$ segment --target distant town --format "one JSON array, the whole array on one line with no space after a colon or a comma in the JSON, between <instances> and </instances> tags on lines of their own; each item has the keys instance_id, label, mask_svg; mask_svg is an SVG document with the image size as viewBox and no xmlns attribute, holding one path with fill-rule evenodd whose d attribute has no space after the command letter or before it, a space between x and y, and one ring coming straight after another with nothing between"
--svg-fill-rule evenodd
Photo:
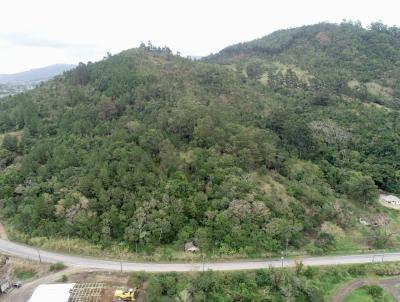
<instances>
[{"instance_id":1,"label":"distant town","mask_svg":"<svg viewBox=\"0 0 400 302\"><path fill-rule=\"evenodd\" d=\"M12 74L0 74L0 98L4 98L4 97L17 94L34 88L40 84L41 82L46 81L58 75L75 67L75 65L57 64L46 66L46 67L34 69L18 73Z\"/></svg>"},{"instance_id":2,"label":"distant town","mask_svg":"<svg viewBox=\"0 0 400 302\"><path fill-rule=\"evenodd\" d=\"M10 84L0 84L0 98L4 98L4 97L17 94L34 88L41 83L39 82L26 82L28 83Z\"/></svg>"}]
</instances>

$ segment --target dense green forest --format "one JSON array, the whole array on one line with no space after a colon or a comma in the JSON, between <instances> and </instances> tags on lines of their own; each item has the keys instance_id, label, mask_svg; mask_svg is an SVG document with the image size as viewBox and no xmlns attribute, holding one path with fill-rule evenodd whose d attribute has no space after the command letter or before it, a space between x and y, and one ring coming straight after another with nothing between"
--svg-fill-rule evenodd
<instances>
[{"instance_id":1,"label":"dense green forest","mask_svg":"<svg viewBox=\"0 0 400 302\"><path fill-rule=\"evenodd\" d=\"M337 249L338 234L350 232L358 223L357 210L377 218L383 211L376 205L379 189L400 194L400 30L377 23L366 29L355 23L338 24L321 24L276 32L258 40L231 46L200 61L193 61L173 54L168 47L160 48L150 44L105 57L101 62L83 64L29 92L2 99L0 106L0 129L2 133L0 191L1 214L9 229L35 236L80 238L105 247L118 243L136 252L153 253L158 247L169 246L180 251L186 241L194 241L205 253L255 255L261 252L279 253L284 250L306 249L318 253ZM380 248L392 246L397 239L386 228L399 217L383 213L387 222L364 231L367 246Z\"/></svg>"}]
</instances>

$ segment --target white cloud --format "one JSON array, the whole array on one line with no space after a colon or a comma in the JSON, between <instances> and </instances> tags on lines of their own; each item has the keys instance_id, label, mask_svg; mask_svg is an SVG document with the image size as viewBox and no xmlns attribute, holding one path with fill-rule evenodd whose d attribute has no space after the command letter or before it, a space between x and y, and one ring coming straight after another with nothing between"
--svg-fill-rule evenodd
<instances>
[{"instance_id":1,"label":"white cloud","mask_svg":"<svg viewBox=\"0 0 400 302\"><path fill-rule=\"evenodd\" d=\"M278 1L256 0L206 0L200 1L186 0L144 0L140 1L128 0L56 0L2 0L0 6L0 73L13 72L55 63L75 63L79 61L95 60L100 58L108 51L115 53L125 49L138 46L140 42L150 40L156 45L166 45L185 55L207 55L233 43L249 40L266 35L274 30L325 21L339 22L343 19L361 20L365 26L373 21L381 20L390 25L399 24L397 13L399 6L394 0L368 1L322 0L282 0Z\"/></svg>"}]
</instances>

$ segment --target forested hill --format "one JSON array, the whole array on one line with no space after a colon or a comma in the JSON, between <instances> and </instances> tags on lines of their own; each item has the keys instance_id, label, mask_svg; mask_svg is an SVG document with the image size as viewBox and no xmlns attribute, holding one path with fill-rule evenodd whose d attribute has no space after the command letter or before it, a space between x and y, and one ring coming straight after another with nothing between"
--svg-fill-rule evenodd
<instances>
[{"instance_id":1,"label":"forested hill","mask_svg":"<svg viewBox=\"0 0 400 302\"><path fill-rule=\"evenodd\" d=\"M336 36L369 34L371 39L388 41L394 58L399 54L396 35L384 28L367 30L346 23L340 26L324 24L276 33L264 39L273 52L247 51L247 44L235 46L203 61L192 61L172 54L168 48L158 48L150 45L122 52L96 63L83 64L27 93L4 99L0 104L0 129L3 133L0 154L2 174L0 180L1 213L10 228L33 236L81 238L103 246L121 244L135 251L153 252L166 244L179 251L186 241L193 241L204 251L223 255L238 253L252 255L262 252L279 252L285 249L309 248L318 252L336 248L332 228L347 234L357 223L357 217L352 214L360 208L375 214L378 188L399 193L400 161L399 146L400 120L396 87L400 78L396 73L396 64L379 65L387 59L386 44L371 47L369 55L351 36L346 40L356 52L347 64L368 61L373 57L378 63L370 65L371 78L361 78L355 68L340 68L331 62L335 55ZM385 238L377 228L369 237L371 246L391 244L390 238ZM280 43L297 31L303 33L291 43ZM341 85L335 82L340 69L347 77Z\"/></svg>"},{"instance_id":2,"label":"forested hill","mask_svg":"<svg viewBox=\"0 0 400 302\"><path fill-rule=\"evenodd\" d=\"M240 68L245 68L249 76L254 78L261 77L265 74L264 79L270 75L270 85L281 87L286 71L290 70L289 76L294 72L300 79L301 84L310 86L330 94L343 94L400 109L400 29L396 27L388 27L381 23L372 23L367 30L356 23L343 23L339 25L326 23L315 25L278 31L260 39L227 47L217 54L204 59L209 62L228 64L236 64Z\"/></svg>"}]
</instances>

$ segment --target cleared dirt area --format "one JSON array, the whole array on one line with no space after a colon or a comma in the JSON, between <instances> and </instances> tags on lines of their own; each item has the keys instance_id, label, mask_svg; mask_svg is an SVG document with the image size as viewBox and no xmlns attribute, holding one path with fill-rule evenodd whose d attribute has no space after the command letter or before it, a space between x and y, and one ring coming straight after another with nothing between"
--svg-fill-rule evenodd
<instances>
[{"instance_id":1,"label":"cleared dirt area","mask_svg":"<svg viewBox=\"0 0 400 302\"><path fill-rule=\"evenodd\" d=\"M0 135L0 144L2 143L5 136L8 135L15 136L17 138L18 142L20 142L22 138L23 133L24 132L20 130L18 131L13 131L5 133Z\"/></svg>"},{"instance_id":2,"label":"cleared dirt area","mask_svg":"<svg viewBox=\"0 0 400 302\"><path fill-rule=\"evenodd\" d=\"M125 286L128 284L129 276L128 274L122 273L109 272L103 271L94 270L90 271L82 271L71 274L68 275L68 282L79 283L98 283L98 282L107 284L107 285L116 287Z\"/></svg>"},{"instance_id":3,"label":"cleared dirt area","mask_svg":"<svg viewBox=\"0 0 400 302\"><path fill-rule=\"evenodd\" d=\"M104 289L102 294L102 298L101 302L109 302L113 301L114 291L118 288L122 288L126 287L128 288L132 286L132 284L129 284L129 274L126 273L110 272L98 270L93 270L91 271L81 271L69 274L68 275L68 282L77 283L97 283L99 282L104 284ZM142 302L142 295L139 289L135 301Z\"/></svg>"},{"instance_id":4,"label":"cleared dirt area","mask_svg":"<svg viewBox=\"0 0 400 302\"><path fill-rule=\"evenodd\" d=\"M8 237L4 227L2 223L0 223L0 238L7 240L8 240Z\"/></svg>"}]
</instances>

